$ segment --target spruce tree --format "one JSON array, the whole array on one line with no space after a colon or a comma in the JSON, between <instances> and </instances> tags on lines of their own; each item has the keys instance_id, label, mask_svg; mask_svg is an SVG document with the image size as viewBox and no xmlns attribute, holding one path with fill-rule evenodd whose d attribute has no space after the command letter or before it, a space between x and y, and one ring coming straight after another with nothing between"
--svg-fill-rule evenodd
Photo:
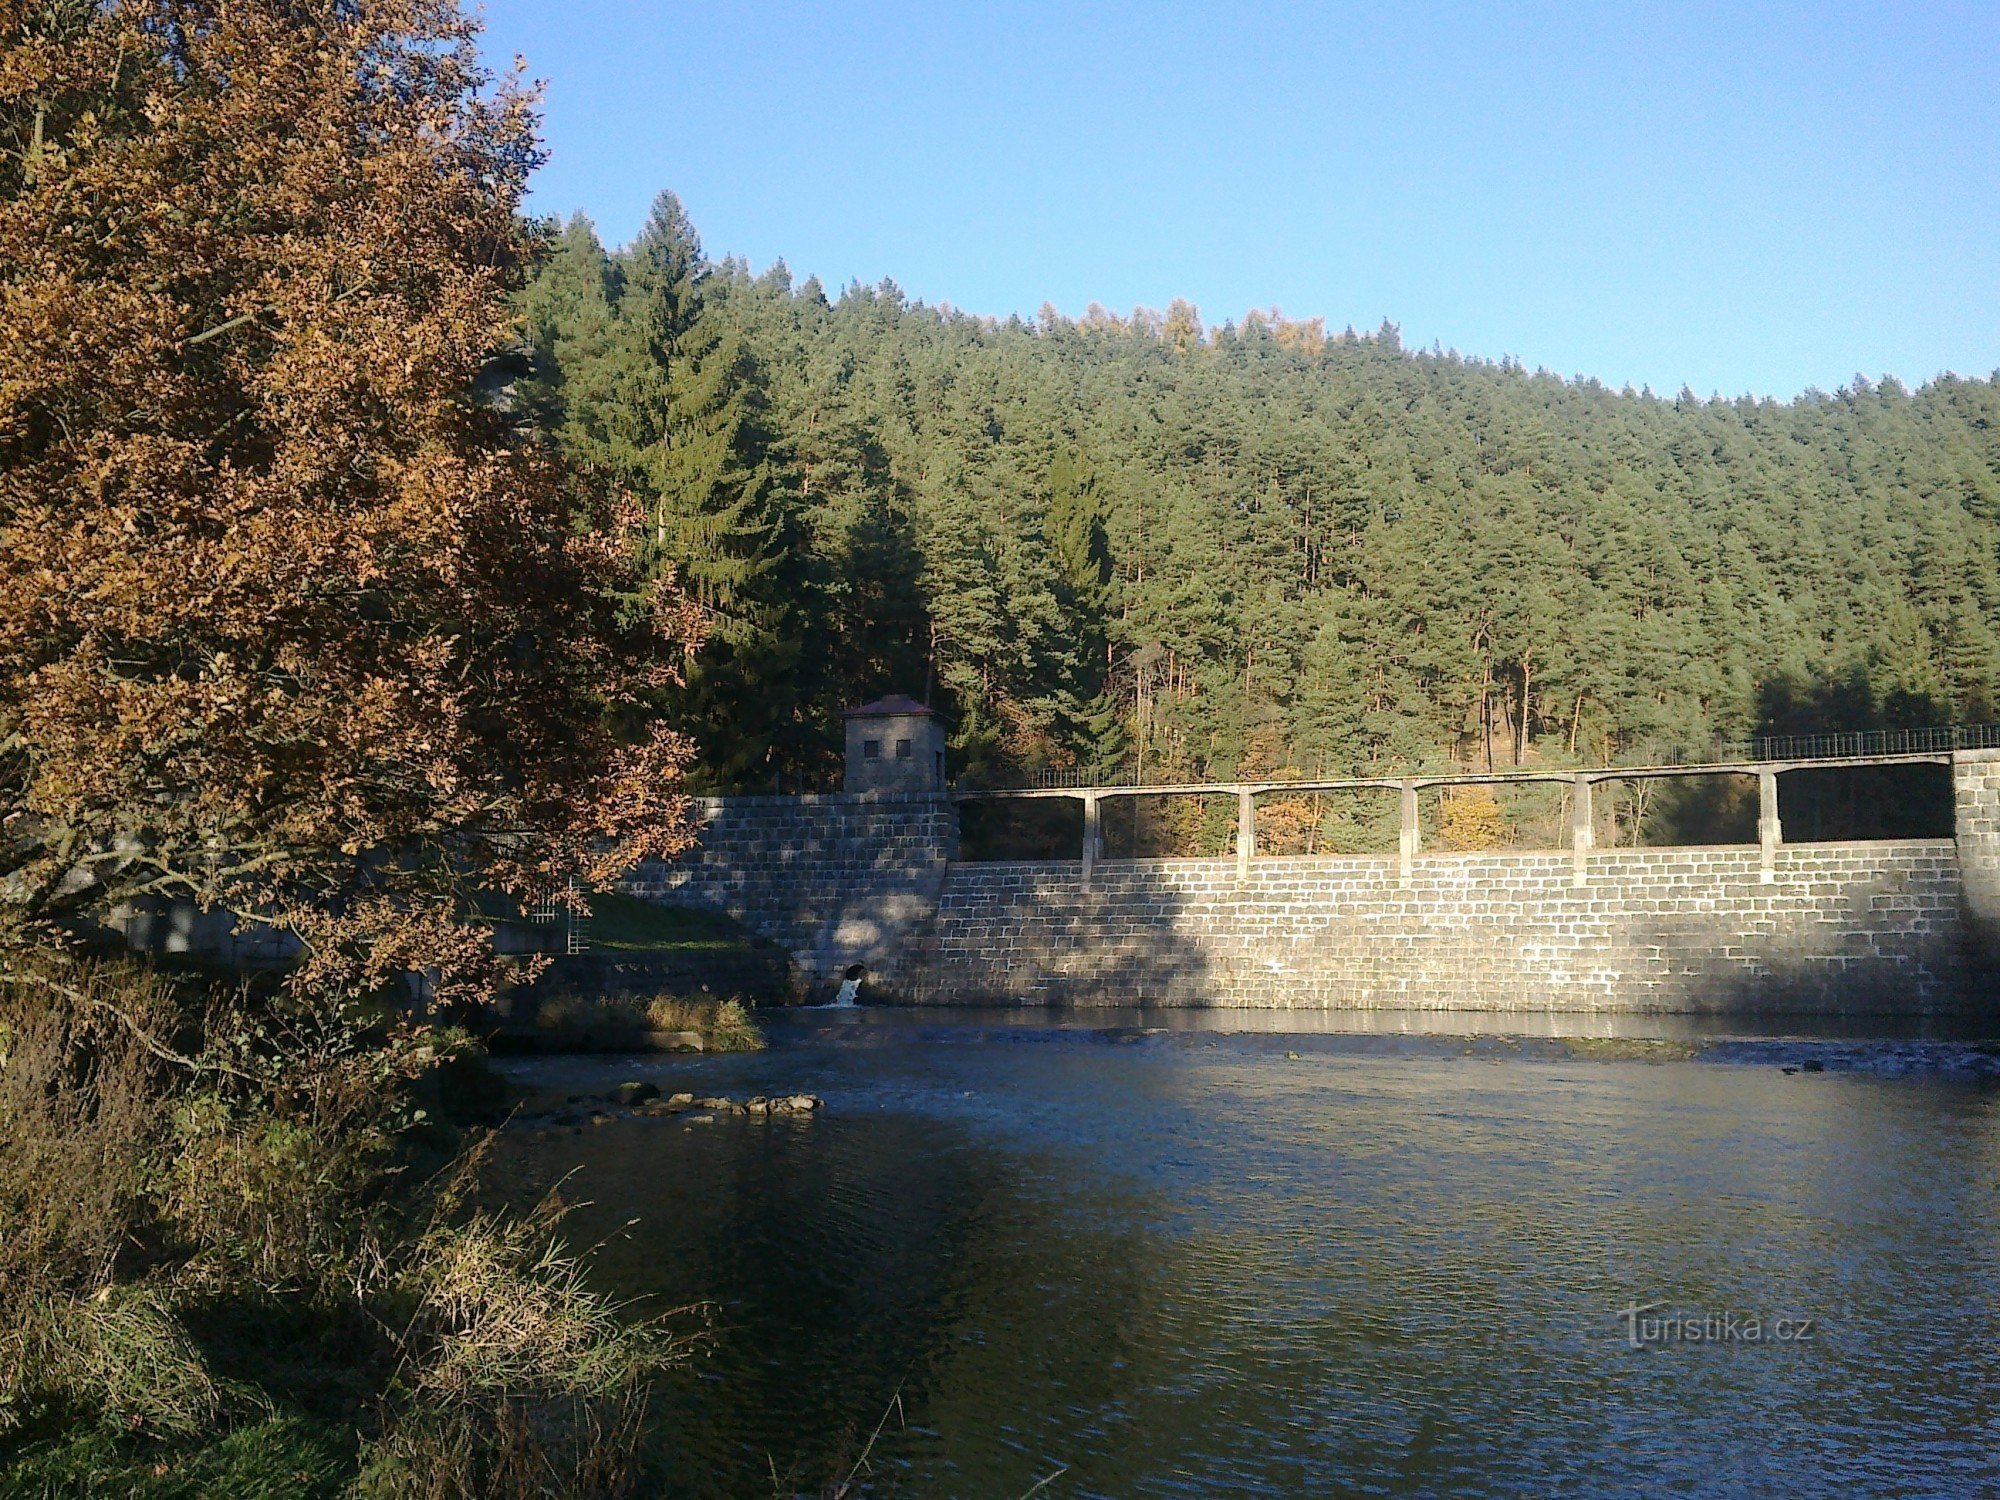
<instances>
[{"instance_id":1,"label":"spruce tree","mask_svg":"<svg viewBox=\"0 0 2000 1500\"><path fill-rule=\"evenodd\" d=\"M723 636L749 623L791 539L766 455L768 444L754 363L727 309L710 306L704 295L705 266L698 237L677 197L665 191L656 200L644 230L622 258L625 276L623 315L643 337L654 409L646 414L644 469L651 493L649 527L656 564L679 572L703 603L716 611Z\"/></svg>"},{"instance_id":2,"label":"spruce tree","mask_svg":"<svg viewBox=\"0 0 2000 1500\"><path fill-rule=\"evenodd\" d=\"M623 479L631 483L631 455L613 437L624 425L625 390L621 390L621 374L628 382L634 366L617 316L621 276L604 251L591 220L578 213L560 230L551 253L521 298L525 336L532 352L530 372L513 387L527 414L552 434L570 459L612 470L624 465Z\"/></svg>"},{"instance_id":3,"label":"spruce tree","mask_svg":"<svg viewBox=\"0 0 2000 1500\"><path fill-rule=\"evenodd\" d=\"M1113 564L1107 532L1103 488L1098 475L1071 446L1060 452L1049 474L1049 500L1042 527L1053 559L1067 636L1067 670L1059 690L1066 731L1084 768L1106 775L1118 768L1126 748L1119 706L1110 692L1112 670Z\"/></svg>"}]
</instances>

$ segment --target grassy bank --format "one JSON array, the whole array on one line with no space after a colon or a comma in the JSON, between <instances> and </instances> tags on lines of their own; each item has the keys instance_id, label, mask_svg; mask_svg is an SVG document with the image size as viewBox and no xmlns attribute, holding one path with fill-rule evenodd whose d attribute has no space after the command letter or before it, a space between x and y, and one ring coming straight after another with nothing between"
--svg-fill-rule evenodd
<instances>
[{"instance_id":1,"label":"grassy bank","mask_svg":"<svg viewBox=\"0 0 2000 1500\"><path fill-rule=\"evenodd\" d=\"M15 1500L87 1500L114 1495L133 1500L209 1500L213 1497L296 1497L300 1500L333 1500L359 1475L353 1426L327 1420L315 1421L285 1414L260 1418L205 1441L177 1444L124 1436L93 1426L76 1427L55 1437L18 1447L0 1474L0 1496Z\"/></svg>"},{"instance_id":2,"label":"grassy bank","mask_svg":"<svg viewBox=\"0 0 2000 1500\"><path fill-rule=\"evenodd\" d=\"M652 1379L683 1356L684 1341L659 1323L632 1323L584 1286L581 1264L563 1249L559 1204L501 1212L480 1196L485 1136L458 1121L469 1072L466 1036L272 985L257 996L123 964L19 950L0 954L0 1496L348 1495L386 1497L621 1495L642 1484L645 1409Z\"/></svg>"},{"instance_id":3,"label":"grassy bank","mask_svg":"<svg viewBox=\"0 0 2000 1500\"><path fill-rule=\"evenodd\" d=\"M710 954L756 948L758 940L743 926L722 913L673 907L609 890L588 895L589 914L580 919L592 952ZM513 934L518 948L532 948L546 942L568 918L560 914L550 923L532 923L522 918L517 909L488 893L476 903L474 916L489 926Z\"/></svg>"},{"instance_id":4,"label":"grassy bank","mask_svg":"<svg viewBox=\"0 0 2000 1500\"><path fill-rule=\"evenodd\" d=\"M619 952L679 951L684 952L717 952L754 946L755 940L743 926L720 914L672 907L616 892L592 893L588 930L592 949Z\"/></svg>"},{"instance_id":5,"label":"grassy bank","mask_svg":"<svg viewBox=\"0 0 2000 1500\"><path fill-rule=\"evenodd\" d=\"M749 1007L739 998L610 995L590 996L563 994L537 1002L528 1014L513 1017L493 1038L497 1050L620 1051L669 1050L716 1052L760 1050L766 1041Z\"/></svg>"}]
</instances>

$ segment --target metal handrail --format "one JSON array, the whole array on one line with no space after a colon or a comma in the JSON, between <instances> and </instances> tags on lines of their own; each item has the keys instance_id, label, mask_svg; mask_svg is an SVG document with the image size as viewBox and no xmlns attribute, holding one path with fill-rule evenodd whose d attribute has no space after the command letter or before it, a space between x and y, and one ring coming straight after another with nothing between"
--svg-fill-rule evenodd
<instances>
[{"instance_id":1,"label":"metal handrail","mask_svg":"<svg viewBox=\"0 0 2000 1500\"><path fill-rule=\"evenodd\" d=\"M1646 750L1643 754L1658 757L1650 763L1670 764L1851 758L1880 755L1933 754L1965 749L2000 748L2000 724L1765 736L1735 741L1716 740L1703 747L1668 746L1664 751Z\"/></svg>"},{"instance_id":2,"label":"metal handrail","mask_svg":"<svg viewBox=\"0 0 2000 1500\"><path fill-rule=\"evenodd\" d=\"M1717 738L1702 744L1645 745L1630 749L1599 769L1635 766L1711 765L1729 763L1788 762L1898 755L1940 754L1956 750L2000 748L2000 723L1790 735L1768 735L1736 740ZM1094 775L1080 768L1059 768L1031 772L1014 786L992 786L988 790L1056 790L1093 787L1113 788L1143 785L1134 770L1127 768L1108 776ZM1234 778L1264 785L1321 781L1328 778L1291 770ZM1369 774L1391 779L1399 773L1380 772Z\"/></svg>"}]
</instances>

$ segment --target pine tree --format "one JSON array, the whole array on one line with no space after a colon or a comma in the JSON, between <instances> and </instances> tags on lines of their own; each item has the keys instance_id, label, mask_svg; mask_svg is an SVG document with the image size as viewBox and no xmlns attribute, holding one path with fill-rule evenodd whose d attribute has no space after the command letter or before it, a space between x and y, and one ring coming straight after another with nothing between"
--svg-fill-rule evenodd
<instances>
[{"instance_id":1,"label":"pine tree","mask_svg":"<svg viewBox=\"0 0 2000 1500\"><path fill-rule=\"evenodd\" d=\"M626 284L622 314L643 335L654 409L646 413L644 468L650 491L650 528L656 563L683 575L698 599L719 613L718 639L728 640L733 627L744 624L792 538L765 456L769 441L754 363L728 310L710 306L702 291L706 270L699 238L674 194L661 193L639 238L623 257Z\"/></svg>"},{"instance_id":2,"label":"pine tree","mask_svg":"<svg viewBox=\"0 0 2000 1500\"><path fill-rule=\"evenodd\" d=\"M1065 679L1059 690L1067 735L1086 769L1107 774L1121 762L1127 745L1120 710L1110 691L1112 667L1113 564L1107 532L1103 488L1098 475L1073 448L1064 448L1051 468L1043 529L1054 562L1067 639Z\"/></svg>"}]
</instances>

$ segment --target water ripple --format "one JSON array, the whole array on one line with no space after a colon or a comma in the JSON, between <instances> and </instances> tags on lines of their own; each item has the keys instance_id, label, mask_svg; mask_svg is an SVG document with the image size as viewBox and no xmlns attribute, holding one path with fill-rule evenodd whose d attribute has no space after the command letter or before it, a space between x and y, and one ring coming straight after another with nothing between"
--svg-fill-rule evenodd
<instances>
[{"instance_id":1,"label":"water ripple","mask_svg":"<svg viewBox=\"0 0 2000 1500\"><path fill-rule=\"evenodd\" d=\"M1809 1038L1734 1039L1686 1062L1602 1061L1545 1041L1461 1037L1221 1035L927 1020L788 1027L768 1053L736 1058L535 1061L510 1067L558 1091L642 1076L700 1092L815 1091L830 1107L806 1120L633 1121L513 1146L515 1170L541 1177L580 1165L584 1235L615 1231L597 1267L606 1284L668 1304L713 1298L722 1328L711 1355L669 1390L661 1412L675 1448L667 1494L770 1495L772 1470L802 1494L843 1476L899 1391L905 1420L886 1427L853 1494L1007 1497L1062 1467L1042 1496L1679 1494L1974 1495L2000 1491L2000 1097L1956 1041L1871 1045ZM1656 1301L1668 1316L1813 1319L1809 1339L1630 1342L1618 1310ZM1784 1072L1817 1054L1825 1072Z\"/></svg>"}]
</instances>

